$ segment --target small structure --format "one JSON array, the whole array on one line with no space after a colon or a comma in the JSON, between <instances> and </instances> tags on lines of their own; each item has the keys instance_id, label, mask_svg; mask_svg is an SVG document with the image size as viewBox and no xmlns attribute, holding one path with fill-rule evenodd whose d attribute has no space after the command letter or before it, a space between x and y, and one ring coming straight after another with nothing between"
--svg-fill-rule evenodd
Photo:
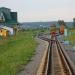
<instances>
[{"instance_id":1,"label":"small structure","mask_svg":"<svg viewBox=\"0 0 75 75\"><path fill-rule=\"evenodd\" d=\"M13 28L12 28L5 26L0 26L0 36L2 36L6 37L12 35L14 35L14 31Z\"/></svg>"},{"instance_id":2,"label":"small structure","mask_svg":"<svg viewBox=\"0 0 75 75\"><path fill-rule=\"evenodd\" d=\"M50 25L50 33L55 33L56 31L56 25L54 23L51 27Z\"/></svg>"},{"instance_id":3,"label":"small structure","mask_svg":"<svg viewBox=\"0 0 75 75\"><path fill-rule=\"evenodd\" d=\"M64 34L64 25L61 25L59 31L60 34Z\"/></svg>"},{"instance_id":4,"label":"small structure","mask_svg":"<svg viewBox=\"0 0 75 75\"><path fill-rule=\"evenodd\" d=\"M68 30L66 29L64 29L64 36L68 36Z\"/></svg>"},{"instance_id":5,"label":"small structure","mask_svg":"<svg viewBox=\"0 0 75 75\"><path fill-rule=\"evenodd\" d=\"M9 35L9 31L5 29L0 28L0 36L8 37L7 36Z\"/></svg>"},{"instance_id":6,"label":"small structure","mask_svg":"<svg viewBox=\"0 0 75 75\"><path fill-rule=\"evenodd\" d=\"M54 23L51 27L50 25L50 34L53 36L57 35L56 34L56 25Z\"/></svg>"}]
</instances>

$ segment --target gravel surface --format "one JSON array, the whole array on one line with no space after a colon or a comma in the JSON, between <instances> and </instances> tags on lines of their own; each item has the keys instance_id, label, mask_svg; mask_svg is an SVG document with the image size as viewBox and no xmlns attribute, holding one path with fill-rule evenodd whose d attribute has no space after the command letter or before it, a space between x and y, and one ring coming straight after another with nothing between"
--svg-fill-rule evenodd
<instances>
[{"instance_id":1,"label":"gravel surface","mask_svg":"<svg viewBox=\"0 0 75 75\"><path fill-rule=\"evenodd\" d=\"M36 49L35 55L34 56L30 62L25 66L24 70L18 73L17 75L35 75L40 63L45 50L46 50L46 48L48 44L49 43L38 38L35 38L36 40L39 44L37 48Z\"/></svg>"},{"instance_id":2,"label":"gravel surface","mask_svg":"<svg viewBox=\"0 0 75 75\"><path fill-rule=\"evenodd\" d=\"M73 50L73 46L69 43L70 44L63 44L65 42L61 39L62 37L61 36L57 38L62 42L62 44L66 51L70 58L73 62L75 65L75 50Z\"/></svg>"},{"instance_id":3,"label":"gravel surface","mask_svg":"<svg viewBox=\"0 0 75 75\"><path fill-rule=\"evenodd\" d=\"M73 46L70 44L66 45L63 45L66 51L70 58L73 62L75 65L75 50L73 50Z\"/></svg>"},{"instance_id":4,"label":"gravel surface","mask_svg":"<svg viewBox=\"0 0 75 75\"><path fill-rule=\"evenodd\" d=\"M71 60L72 60L74 64L75 66L75 51L73 51L67 50L67 52Z\"/></svg>"}]
</instances>

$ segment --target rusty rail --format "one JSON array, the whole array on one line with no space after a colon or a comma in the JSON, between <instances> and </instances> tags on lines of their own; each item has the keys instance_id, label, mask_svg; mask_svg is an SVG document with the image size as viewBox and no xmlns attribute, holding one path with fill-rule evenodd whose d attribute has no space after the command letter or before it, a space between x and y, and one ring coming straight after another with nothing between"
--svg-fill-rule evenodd
<instances>
[{"instance_id":1,"label":"rusty rail","mask_svg":"<svg viewBox=\"0 0 75 75\"><path fill-rule=\"evenodd\" d=\"M36 75L75 75L75 67L73 63L70 59L63 47L59 40L55 37L53 38L51 38L50 42L48 38L48 41L47 38L41 38L47 40L49 43L49 45L46 53L43 60L44 60L43 62L43 66L41 62L42 68L41 70L39 67L38 73L37 71Z\"/></svg>"}]
</instances>

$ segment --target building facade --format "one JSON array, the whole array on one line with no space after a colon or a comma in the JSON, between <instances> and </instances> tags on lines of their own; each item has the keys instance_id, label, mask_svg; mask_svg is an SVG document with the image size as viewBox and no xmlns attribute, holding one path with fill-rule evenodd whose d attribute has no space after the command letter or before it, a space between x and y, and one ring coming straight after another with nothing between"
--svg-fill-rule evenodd
<instances>
[{"instance_id":1,"label":"building facade","mask_svg":"<svg viewBox=\"0 0 75 75\"><path fill-rule=\"evenodd\" d=\"M11 12L11 9L3 7L1 7L0 10L0 23L3 24L7 24L5 25L9 24L13 24L11 25L17 24L17 12Z\"/></svg>"}]
</instances>

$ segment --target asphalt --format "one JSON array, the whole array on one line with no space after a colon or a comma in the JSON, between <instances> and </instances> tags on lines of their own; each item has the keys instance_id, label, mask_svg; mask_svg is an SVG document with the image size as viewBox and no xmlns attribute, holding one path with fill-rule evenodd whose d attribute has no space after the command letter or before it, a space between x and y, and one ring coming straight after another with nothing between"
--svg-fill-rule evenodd
<instances>
[{"instance_id":1,"label":"asphalt","mask_svg":"<svg viewBox=\"0 0 75 75\"><path fill-rule=\"evenodd\" d=\"M35 75L38 69L42 58L44 53L47 48L48 44L48 42L40 39L39 38L35 38L35 39L38 43L38 45L36 49L35 55L33 56L31 60L28 64L23 67L25 68L16 75Z\"/></svg>"}]
</instances>

